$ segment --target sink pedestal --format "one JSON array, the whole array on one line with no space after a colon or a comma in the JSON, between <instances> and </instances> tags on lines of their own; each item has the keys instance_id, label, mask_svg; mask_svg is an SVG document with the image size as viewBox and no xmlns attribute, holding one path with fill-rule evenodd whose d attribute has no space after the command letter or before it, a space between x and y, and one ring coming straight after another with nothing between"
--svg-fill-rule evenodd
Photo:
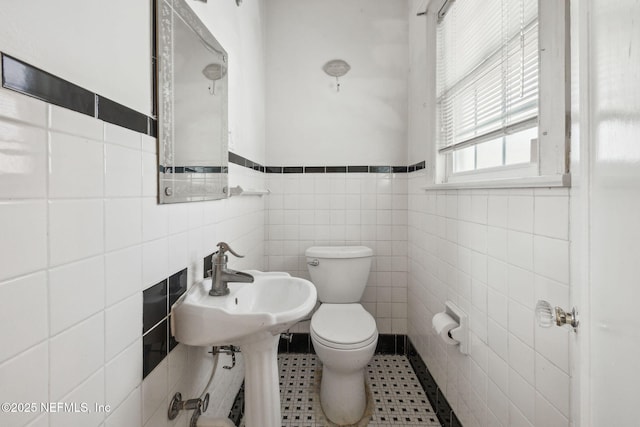
<instances>
[{"instance_id":1,"label":"sink pedestal","mask_svg":"<svg viewBox=\"0 0 640 427\"><path fill-rule=\"evenodd\" d=\"M251 342L240 345L245 365L245 427L281 427L280 391L279 386L279 372L277 364L277 352L280 336L266 332L257 337L252 337Z\"/></svg>"}]
</instances>

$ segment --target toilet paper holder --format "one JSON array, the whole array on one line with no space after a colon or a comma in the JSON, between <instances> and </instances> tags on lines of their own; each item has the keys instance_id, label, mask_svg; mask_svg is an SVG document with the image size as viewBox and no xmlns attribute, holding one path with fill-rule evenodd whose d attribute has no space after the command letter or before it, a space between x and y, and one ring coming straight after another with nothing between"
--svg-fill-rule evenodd
<instances>
[{"instance_id":1,"label":"toilet paper holder","mask_svg":"<svg viewBox=\"0 0 640 427\"><path fill-rule=\"evenodd\" d=\"M469 340L468 335L469 328L468 323L468 317L466 313L460 309L457 305L450 301L446 301L445 304L445 309L444 313L448 315L457 322L459 326L450 330L449 335L452 339L458 342L459 351L463 354L468 354L468 344Z\"/></svg>"}]
</instances>

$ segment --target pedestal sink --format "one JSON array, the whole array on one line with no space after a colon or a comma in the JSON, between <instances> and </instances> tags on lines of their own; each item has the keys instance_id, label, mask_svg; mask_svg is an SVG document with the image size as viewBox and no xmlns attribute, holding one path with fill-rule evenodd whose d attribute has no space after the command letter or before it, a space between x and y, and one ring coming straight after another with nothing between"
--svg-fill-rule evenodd
<instances>
[{"instance_id":1,"label":"pedestal sink","mask_svg":"<svg viewBox=\"0 0 640 427\"><path fill-rule=\"evenodd\" d=\"M316 304L317 295L314 285L307 280L291 277L286 273L263 273L256 271L249 271L255 278L254 283L228 283L230 293L225 296L210 296L211 279L206 279L196 284L172 306L172 331L177 341L188 345L207 346L238 345L242 351L245 362L245 427L275 427L281 425L277 348L280 334L310 313Z\"/></svg>"}]
</instances>

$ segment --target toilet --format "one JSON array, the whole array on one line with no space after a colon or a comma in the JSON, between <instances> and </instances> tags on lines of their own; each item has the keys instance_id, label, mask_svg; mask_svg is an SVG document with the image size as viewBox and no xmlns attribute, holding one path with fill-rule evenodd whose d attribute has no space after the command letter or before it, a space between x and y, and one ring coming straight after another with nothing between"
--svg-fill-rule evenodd
<instances>
[{"instance_id":1,"label":"toilet","mask_svg":"<svg viewBox=\"0 0 640 427\"><path fill-rule=\"evenodd\" d=\"M312 317L310 327L310 337L317 356L322 363L323 368L320 389L320 399L323 411L329 420L338 425L354 424L363 417L366 406L366 397L364 369L370 361L375 351L378 335L375 319L359 303L365 289L372 261L373 253L372 249L362 246L318 246L308 248L305 253L311 280L317 289L318 299L321 304Z\"/></svg>"}]
</instances>

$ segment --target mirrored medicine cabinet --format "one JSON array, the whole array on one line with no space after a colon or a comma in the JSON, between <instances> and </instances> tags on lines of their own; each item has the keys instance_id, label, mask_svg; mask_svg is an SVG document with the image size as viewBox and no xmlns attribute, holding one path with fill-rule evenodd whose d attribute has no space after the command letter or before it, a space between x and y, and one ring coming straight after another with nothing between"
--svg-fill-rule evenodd
<instances>
[{"instance_id":1,"label":"mirrored medicine cabinet","mask_svg":"<svg viewBox=\"0 0 640 427\"><path fill-rule=\"evenodd\" d=\"M156 0L156 32L157 83L159 200L160 204L211 200L226 198L225 190L228 183L228 54L184 0Z\"/></svg>"}]
</instances>

